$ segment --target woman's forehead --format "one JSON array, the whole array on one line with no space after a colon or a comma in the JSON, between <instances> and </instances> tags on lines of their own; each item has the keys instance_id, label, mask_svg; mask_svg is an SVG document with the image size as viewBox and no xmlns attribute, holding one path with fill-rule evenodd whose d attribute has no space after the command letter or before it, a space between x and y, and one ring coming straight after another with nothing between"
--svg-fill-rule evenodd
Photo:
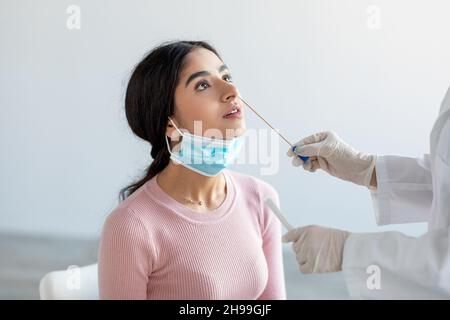
<instances>
[{"instance_id":1,"label":"woman's forehead","mask_svg":"<svg viewBox=\"0 0 450 320\"><path fill-rule=\"evenodd\" d=\"M194 50L187 55L185 59L185 65L182 72L182 77L188 77L190 74L201 71L216 72L223 65L223 61L218 58L214 53L209 50L203 48L199 48Z\"/></svg>"}]
</instances>

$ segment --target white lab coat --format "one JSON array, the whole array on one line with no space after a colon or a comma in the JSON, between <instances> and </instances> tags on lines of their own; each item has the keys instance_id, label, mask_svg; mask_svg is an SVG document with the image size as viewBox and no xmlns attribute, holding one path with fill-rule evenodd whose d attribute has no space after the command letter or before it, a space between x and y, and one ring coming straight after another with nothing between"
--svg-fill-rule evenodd
<instances>
[{"instance_id":1,"label":"white lab coat","mask_svg":"<svg viewBox=\"0 0 450 320\"><path fill-rule=\"evenodd\" d=\"M378 157L376 167L378 188L371 191L377 223L383 225L395 223L428 222L428 232L419 237L411 237L398 232L391 232L351 234L344 245L343 271L351 298L388 299L450 299L450 117L450 87L440 108L439 116L433 127L430 138L430 153L419 159L391 156Z\"/></svg>"}]
</instances>

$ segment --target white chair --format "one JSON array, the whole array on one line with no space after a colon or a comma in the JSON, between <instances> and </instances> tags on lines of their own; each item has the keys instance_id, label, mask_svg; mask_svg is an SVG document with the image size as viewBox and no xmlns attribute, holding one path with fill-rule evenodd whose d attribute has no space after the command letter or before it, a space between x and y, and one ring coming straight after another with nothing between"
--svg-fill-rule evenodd
<instances>
[{"instance_id":1,"label":"white chair","mask_svg":"<svg viewBox=\"0 0 450 320\"><path fill-rule=\"evenodd\" d=\"M39 288L40 296L41 300L95 300L99 299L98 286L98 276L97 272L98 268L98 264L93 264L81 267L75 266L71 266L64 270L51 272L45 275L40 281Z\"/></svg>"}]
</instances>

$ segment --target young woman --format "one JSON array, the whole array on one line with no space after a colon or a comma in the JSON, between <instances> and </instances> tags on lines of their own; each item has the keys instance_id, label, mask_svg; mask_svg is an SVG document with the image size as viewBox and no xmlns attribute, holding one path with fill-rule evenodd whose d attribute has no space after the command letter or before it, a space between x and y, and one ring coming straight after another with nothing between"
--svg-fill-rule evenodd
<instances>
[{"instance_id":1,"label":"young woman","mask_svg":"<svg viewBox=\"0 0 450 320\"><path fill-rule=\"evenodd\" d=\"M125 102L127 120L133 132L139 137L150 143L152 160L144 178L121 191L121 204L106 218L99 251L99 287L101 299L285 299L285 290L281 246L281 228L277 219L263 203L267 197L279 202L277 193L270 185L253 177L229 171L226 167L237 155L242 144L242 134L245 129L243 107L236 87L231 80L230 72L214 48L204 42L180 41L162 45L152 50L135 68L128 85Z\"/></svg>"}]
</instances>

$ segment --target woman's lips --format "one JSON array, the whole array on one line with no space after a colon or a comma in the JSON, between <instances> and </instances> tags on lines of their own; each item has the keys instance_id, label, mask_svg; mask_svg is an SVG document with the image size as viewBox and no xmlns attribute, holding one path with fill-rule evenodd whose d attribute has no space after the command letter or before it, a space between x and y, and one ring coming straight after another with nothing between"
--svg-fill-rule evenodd
<instances>
[{"instance_id":1,"label":"woman's lips","mask_svg":"<svg viewBox=\"0 0 450 320\"><path fill-rule=\"evenodd\" d=\"M239 119L242 117L241 108L238 103L232 103L230 107L226 113L224 114L223 118L228 119Z\"/></svg>"},{"instance_id":2,"label":"woman's lips","mask_svg":"<svg viewBox=\"0 0 450 320\"><path fill-rule=\"evenodd\" d=\"M234 109L236 110L224 116L223 117L223 118L228 119L240 119L242 118L242 114L240 109L238 108L239 109Z\"/></svg>"}]
</instances>

